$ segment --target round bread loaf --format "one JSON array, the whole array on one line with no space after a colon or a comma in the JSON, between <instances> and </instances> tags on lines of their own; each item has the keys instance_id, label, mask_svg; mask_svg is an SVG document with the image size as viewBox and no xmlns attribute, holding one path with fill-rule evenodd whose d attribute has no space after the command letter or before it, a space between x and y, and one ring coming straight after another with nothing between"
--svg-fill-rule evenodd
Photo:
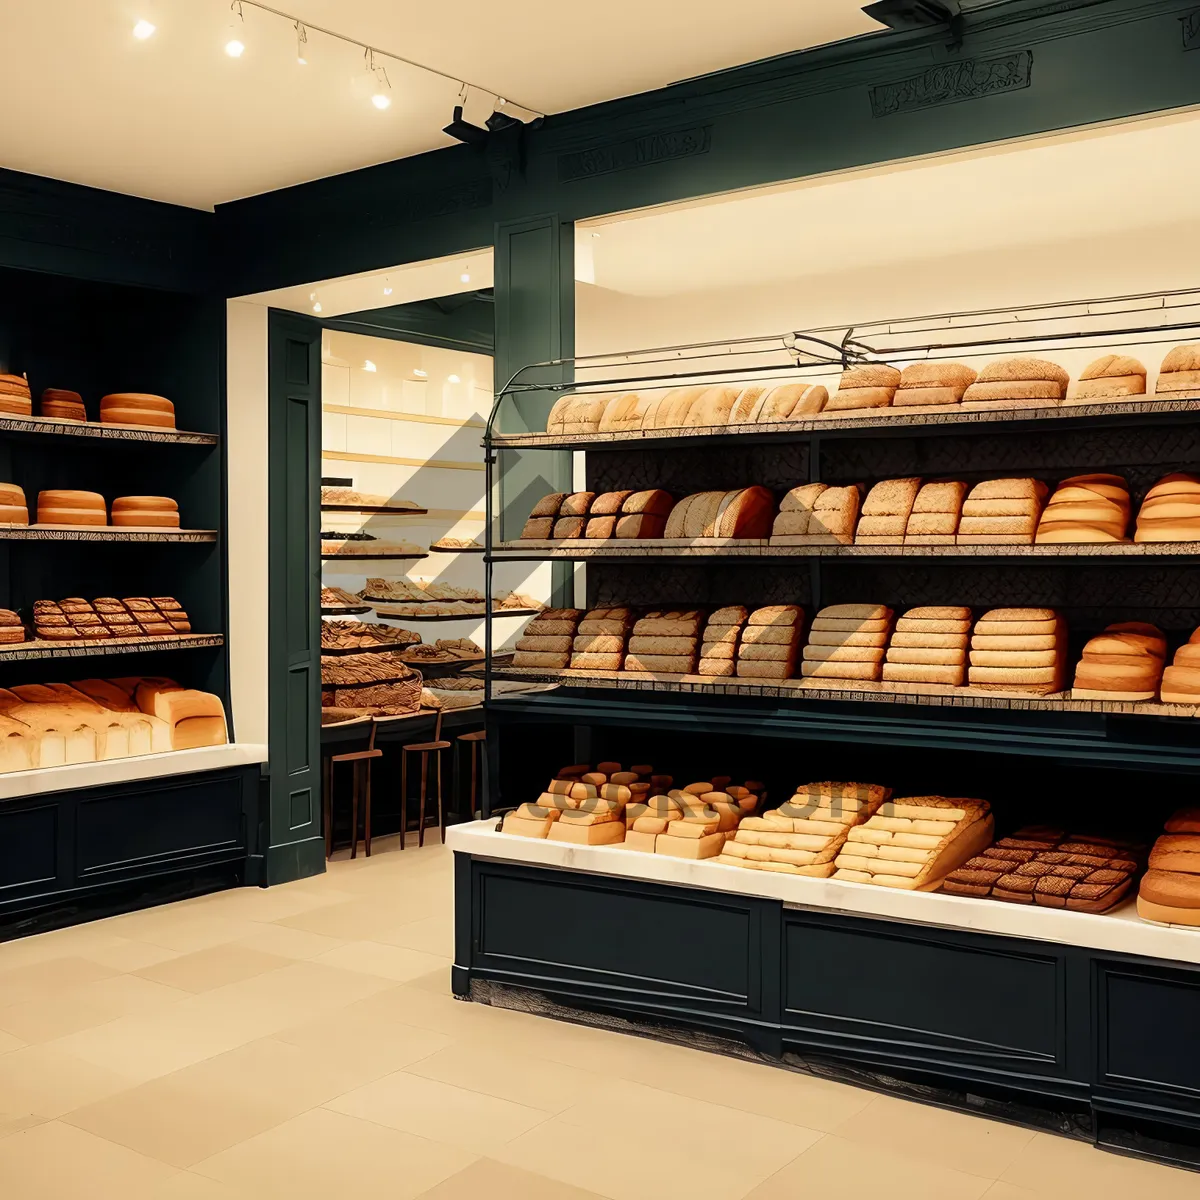
<instances>
[{"instance_id":1,"label":"round bread loaf","mask_svg":"<svg viewBox=\"0 0 1200 1200\"><path fill-rule=\"evenodd\" d=\"M1160 369L1162 373L1172 373L1184 371L1195 371L1200 370L1200 344L1190 344L1179 346L1171 350L1164 359Z\"/></svg>"},{"instance_id":2,"label":"round bread loaf","mask_svg":"<svg viewBox=\"0 0 1200 1200\"><path fill-rule=\"evenodd\" d=\"M901 383L902 373L899 369L883 363L867 363L849 367L843 373L839 382L839 390L871 388L887 388L894 391Z\"/></svg>"},{"instance_id":3,"label":"round bread loaf","mask_svg":"<svg viewBox=\"0 0 1200 1200\"><path fill-rule=\"evenodd\" d=\"M141 496L114 498L111 506L112 524L116 526L131 526L180 528L180 518L177 502L169 497Z\"/></svg>"},{"instance_id":4,"label":"round bread loaf","mask_svg":"<svg viewBox=\"0 0 1200 1200\"><path fill-rule=\"evenodd\" d=\"M1178 648L1174 657L1174 665L1178 667L1184 667L1200 669L1200 643L1190 642Z\"/></svg>"},{"instance_id":5,"label":"round bread loaf","mask_svg":"<svg viewBox=\"0 0 1200 1200\"><path fill-rule=\"evenodd\" d=\"M1200 834L1200 808L1192 807L1178 810L1164 825L1165 832L1171 834L1181 833L1192 834Z\"/></svg>"},{"instance_id":6,"label":"round bread loaf","mask_svg":"<svg viewBox=\"0 0 1200 1200\"><path fill-rule=\"evenodd\" d=\"M71 490L47 490L39 492L38 503L38 524L102 526L109 524L104 497L97 493Z\"/></svg>"},{"instance_id":7,"label":"round bread loaf","mask_svg":"<svg viewBox=\"0 0 1200 1200\"><path fill-rule=\"evenodd\" d=\"M1174 472L1163 477L1147 493L1147 500L1164 496L1189 495L1200 495L1200 476L1194 474L1182 472Z\"/></svg>"},{"instance_id":8,"label":"round bread loaf","mask_svg":"<svg viewBox=\"0 0 1200 1200\"><path fill-rule=\"evenodd\" d=\"M1080 375L1080 380L1085 381L1139 375L1144 378L1147 372L1145 366L1134 357L1109 354L1094 361Z\"/></svg>"},{"instance_id":9,"label":"round bread loaf","mask_svg":"<svg viewBox=\"0 0 1200 1200\"><path fill-rule=\"evenodd\" d=\"M888 407L892 405L894 393L891 388L871 387L847 388L843 387L829 400L823 411L825 413L850 410Z\"/></svg>"},{"instance_id":10,"label":"round bread loaf","mask_svg":"<svg viewBox=\"0 0 1200 1200\"><path fill-rule=\"evenodd\" d=\"M794 420L816 415L826 407L829 397L827 389L823 385L789 384L773 388L763 400L757 416L758 422Z\"/></svg>"},{"instance_id":11,"label":"round bread loaf","mask_svg":"<svg viewBox=\"0 0 1200 1200\"><path fill-rule=\"evenodd\" d=\"M876 621L889 621L893 615L893 610L883 605L861 604L842 604L824 607L817 615L817 619L823 622L830 620Z\"/></svg>"},{"instance_id":12,"label":"round bread loaf","mask_svg":"<svg viewBox=\"0 0 1200 1200\"><path fill-rule=\"evenodd\" d=\"M1032 357L1013 357L1015 358L997 360L987 365L978 375L978 382L982 383L1015 381L1019 382L1042 381L1053 382L1065 387L1070 381L1069 373L1059 365L1049 361Z\"/></svg>"},{"instance_id":13,"label":"round bread loaf","mask_svg":"<svg viewBox=\"0 0 1200 1200\"><path fill-rule=\"evenodd\" d=\"M729 416L729 424L755 423L759 418L763 407L772 389L769 384L749 385L741 390Z\"/></svg>"},{"instance_id":14,"label":"round bread loaf","mask_svg":"<svg viewBox=\"0 0 1200 1200\"><path fill-rule=\"evenodd\" d=\"M918 362L905 367L901 373L898 387L902 389L946 388L958 390L959 394L977 378L977 372L972 368L963 364L952 362Z\"/></svg>"},{"instance_id":15,"label":"round bread loaf","mask_svg":"<svg viewBox=\"0 0 1200 1200\"><path fill-rule=\"evenodd\" d=\"M1152 903L1177 907L1200 908L1200 876L1183 873L1152 869L1146 873L1141 882L1139 894Z\"/></svg>"}]
</instances>

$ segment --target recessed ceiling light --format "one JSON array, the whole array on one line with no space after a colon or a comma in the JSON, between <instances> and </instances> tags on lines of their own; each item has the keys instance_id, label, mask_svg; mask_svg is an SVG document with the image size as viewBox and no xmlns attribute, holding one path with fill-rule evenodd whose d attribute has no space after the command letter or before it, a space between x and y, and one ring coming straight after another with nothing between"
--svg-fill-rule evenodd
<instances>
[{"instance_id":1,"label":"recessed ceiling light","mask_svg":"<svg viewBox=\"0 0 1200 1200\"><path fill-rule=\"evenodd\" d=\"M146 40L153 36L156 31L156 27L152 22L142 19L137 21L133 29L133 36L139 40Z\"/></svg>"},{"instance_id":2,"label":"recessed ceiling light","mask_svg":"<svg viewBox=\"0 0 1200 1200\"><path fill-rule=\"evenodd\" d=\"M417 378L422 379L426 379L428 376L428 372L419 368L415 368L413 371L413 375Z\"/></svg>"},{"instance_id":3,"label":"recessed ceiling light","mask_svg":"<svg viewBox=\"0 0 1200 1200\"><path fill-rule=\"evenodd\" d=\"M376 372L377 370L376 364L373 361L369 360L365 360L363 369L368 372Z\"/></svg>"},{"instance_id":4,"label":"recessed ceiling light","mask_svg":"<svg viewBox=\"0 0 1200 1200\"><path fill-rule=\"evenodd\" d=\"M314 313L318 313L322 312L322 304L318 302L313 304L312 309Z\"/></svg>"},{"instance_id":5,"label":"recessed ceiling light","mask_svg":"<svg viewBox=\"0 0 1200 1200\"><path fill-rule=\"evenodd\" d=\"M245 45L239 40L235 38L227 42L224 48L226 54L233 58L240 58L245 50Z\"/></svg>"},{"instance_id":6,"label":"recessed ceiling light","mask_svg":"<svg viewBox=\"0 0 1200 1200\"><path fill-rule=\"evenodd\" d=\"M385 296L389 296L393 293L393 289L389 286L385 286L383 289L383 293Z\"/></svg>"},{"instance_id":7,"label":"recessed ceiling light","mask_svg":"<svg viewBox=\"0 0 1200 1200\"><path fill-rule=\"evenodd\" d=\"M599 239L601 236L600 232L594 230L591 234L592 239Z\"/></svg>"},{"instance_id":8,"label":"recessed ceiling light","mask_svg":"<svg viewBox=\"0 0 1200 1200\"><path fill-rule=\"evenodd\" d=\"M452 384L456 384L461 382L460 377L456 374L452 374L448 376L448 382Z\"/></svg>"}]
</instances>

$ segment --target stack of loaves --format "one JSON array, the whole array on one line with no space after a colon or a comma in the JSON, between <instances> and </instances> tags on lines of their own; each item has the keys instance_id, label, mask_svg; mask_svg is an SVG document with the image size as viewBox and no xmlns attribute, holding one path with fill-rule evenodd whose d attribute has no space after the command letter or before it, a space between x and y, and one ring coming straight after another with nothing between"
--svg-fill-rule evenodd
<instances>
[{"instance_id":1,"label":"stack of loaves","mask_svg":"<svg viewBox=\"0 0 1200 1200\"><path fill-rule=\"evenodd\" d=\"M590 540L655 538L663 536L667 516L675 503L670 494L659 488L637 492L627 491L596 494L592 492L552 493L537 501L520 537L540 540L585 538Z\"/></svg>"},{"instance_id":2,"label":"stack of loaves","mask_svg":"<svg viewBox=\"0 0 1200 1200\"><path fill-rule=\"evenodd\" d=\"M1161 699L1165 703L1200 705L1200 628L1191 635L1188 643L1180 647L1174 656L1173 665L1164 669L1161 687Z\"/></svg>"},{"instance_id":3,"label":"stack of loaves","mask_svg":"<svg viewBox=\"0 0 1200 1200\"><path fill-rule=\"evenodd\" d=\"M850 367L841 376L838 389L823 411L827 413L858 409L869 409L890 407L901 381L901 373L897 368L884 364L873 363Z\"/></svg>"},{"instance_id":4,"label":"stack of loaves","mask_svg":"<svg viewBox=\"0 0 1200 1200\"><path fill-rule=\"evenodd\" d=\"M609 607L594 609L586 612L579 624L573 643L570 664L571 669L617 671L622 670L630 628L633 624L633 613L629 607Z\"/></svg>"},{"instance_id":5,"label":"stack of loaves","mask_svg":"<svg viewBox=\"0 0 1200 1200\"><path fill-rule=\"evenodd\" d=\"M808 642L803 651L802 675L805 679L831 680L876 681L880 679L894 614L892 609L882 605L860 604L846 604L826 607L819 612L812 623Z\"/></svg>"},{"instance_id":6,"label":"stack of loaves","mask_svg":"<svg viewBox=\"0 0 1200 1200\"><path fill-rule=\"evenodd\" d=\"M625 835L624 812L630 802L649 793L651 786L645 777L650 768L635 768L624 772L619 763L602 762L594 771L586 765L563 768L536 802L523 804L504 817L502 833L564 841L587 845L605 845L623 842Z\"/></svg>"},{"instance_id":7,"label":"stack of loaves","mask_svg":"<svg viewBox=\"0 0 1200 1200\"><path fill-rule=\"evenodd\" d=\"M727 492L715 491L698 493L684 498L672 510L667 520L664 535L667 539L731 538L755 539L769 536L775 511L774 497L768 489L759 485Z\"/></svg>"},{"instance_id":8,"label":"stack of loaves","mask_svg":"<svg viewBox=\"0 0 1200 1200\"><path fill-rule=\"evenodd\" d=\"M703 614L697 610L663 610L649 612L635 623L629 642L624 665L624 671L679 675L691 674L695 667L700 634L704 621Z\"/></svg>"},{"instance_id":9,"label":"stack of loaves","mask_svg":"<svg viewBox=\"0 0 1200 1200\"><path fill-rule=\"evenodd\" d=\"M119 393L103 396L100 407L100 419L102 423L169 429L176 429L174 407L170 400L156 395L137 393Z\"/></svg>"},{"instance_id":10,"label":"stack of loaves","mask_svg":"<svg viewBox=\"0 0 1200 1200\"><path fill-rule=\"evenodd\" d=\"M851 827L841 851L835 859L834 880L876 884L904 890L934 890L949 873L988 847L994 835L994 822L987 801L927 796L888 801L862 824Z\"/></svg>"},{"instance_id":11,"label":"stack of loaves","mask_svg":"<svg viewBox=\"0 0 1200 1200\"><path fill-rule=\"evenodd\" d=\"M972 636L968 679L971 686L990 690L1015 691L1046 695L1063 691L1067 645L1066 621L1051 608L1005 608L988 611L976 624Z\"/></svg>"},{"instance_id":12,"label":"stack of loaves","mask_svg":"<svg viewBox=\"0 0 1200 1200\"><path fill-rule=\"evenodd\" d=\"M1140 543L1189 542L1200 540L1200 475L1179 472L1167 475L1150 489L1138 514L1134 541Z\"/></svg>"},{"instance_id":13,"label":"stack of loaves","mask_svg":"<svg viewBox=\"0 0 1200 1200\"><path fill-rule=\"evenodd\" d=\"M1178 811L1167 821L1164 834L1156 840L1149 857L1149 869L1141 881L1137 902L1138 915L1147 921L1188 926L1200 926L1200 808L1190 808Z\"/></svg>"},{"instance_id":14,"label":"stack of loaves","mask_svg":"<svg viewBox=\"0 0 1200 1200\"><path fill-rule=\"evenodd\" d=\"M752 783L739 787L730 785L730 776L690 784L681 789L669 788L669 777L665 793L661 787L642 804L632 805L626 812L626 848L684 858L707 859L719 855L728 836L736 830L743 817L758 806L762 784Z\"/></svg>"},{"instance_id":15,"label":"stack of loaves","mask_svg":"<svg viewBox=\"0 0 1200 1200\"><path fill-rule=\"evenodd\" d=\"M180 528L180 516L177 502L169 497L147 496L116 497L111 504L111 522L113 526L145 528Z\"/></svg>"},{"instance_id":16,"label":"stack of loaves","mask_svg":"<svg viewBox=\"0 0 1200 1200\"><path fill-rule=\"evenodd\" d=\"M962 400L966 389L976 381L977 374L974 369L959 363L922 362L910 365L903 370L893 401L893 406L941 406L959 404Z\"/></svg>"},{"instance_id":17,"label":"stack of loaves","mask_svg":"<svg viewBox=\"0 0 1200 1200\"><path fill-rule=\"evenodd\" d=\"M834 860L844 847L850 830L875 814L892 793L883 786L856 783L820 782L801 786L788 803L757 818L747 817L742 821L733 837L726 840L719 859L719 864L782 873L827 878L834 874Z\"/></svg>"},{"instance_id":18,"label":"stack of loaves","mask_svg":"<svg viewBox=\"0 0 1200 1200\"><path fill-rule=\"evenodd\" d=\"M41 491L38 498L37 523L42 525L55 524L74 526L104 526L108 524L108 513L104 498L101 494L85 491L59 489Z\"/></svg>"},{"instance_id":19,"label":"stack of loaves","mask_svg":"<svg viewBox=\"0 0 1200 1200\"><path fill-rule=\"evenodd\" d=\"M1147 372L1145 366L1136 358L1109 354L1095 361L1084 370L1066 403L1071 404L1095 403L1108 400L1135 398L1144 399L1147 391Z\"/></svg>"},{"instance_id":20,"label":"stack of loaves","mask_svg":"<svg viewBox=\"0 0 1200 1200\"><path fill-rule=\"evenodd\" d=\"M889 682L961 686L965 683L971 623L971 609L959 607L924 607L911 609L898 619L888 647L882 678Z\"/></svg>"},{"instance_id":21,"label":"stack of loaves","mask_svg":"<svg viewBox=\"0 0 1200 1200\"><path fill-rule=\"evenodd\" d=\"M799 486L787 493L772 529L771 542L777 545L807 545L850 544L854 541L862 500L862 493L858 486L830 487L821 483Z\"/></svg>"},{"instance_id":22,"label":"stack of loaves","mask_svg":"<svg viewBox=\"0 0 1200 1200\"><path fill-rule=\"evenodd\" d=\"M965 390L963 401L967 407L982 409L1016 409L1060 405L1071 377L1066 370L1054 363L1034 358L1014 358L992 362L980 372L976 381Z\"/></svg>"},{"instance_id":23,"label":"stack of loaves","mask_svg":"<svg viewBox=\"0 0 1200 1200\"><path fill-rule=\"evenodd\" d=\"M569 665L574 641L582 612L575 609L545 609L527 624L517 644L512 666L519 668L563 669Z\"/></svg>"},{"instance_id":24,"label":"stack of loaves","mask_svg":"<svg viewBox=\"0 0 1200 1200\"><path fill-rule=\"evenodd\" d=\"M995 545L1000 544L1032 544L1049 488L1039 480L1027 478L1010 478L982 482L973 487L964 503L957 538L957 544Z\"/></svg>"},{"instance_id":25,"label":"stack of loaves","mask_svg":"<svg viewBox=\"0 0 1200 1200\"><path fill-rule=\"evenodd\" d=\"M22 620L17 612L7 609L0 609L0 644L10 644L21 643L26 640L26 631Z\"/></svg>"},{"instance_id":26,"label":"stack of loaves","mask_svg":"<svg viewBox=\"0 0 1200 1200\"><path fill-rule=\"evenodd\" d=\"M1154 700L1158 695L1166 654L1166 637L1153 625L1139 623L1111 624L1103 634L1087 642L1077 668L1071 694L1073 699L1128 701Z\"/></svg>"},{"instance_id":27,"label":"stack of loaves","mask_svg":"<svg viewBox=\"0 0 1200 1200\"><path fill-rule=\"evenodd\" d=\"M26 498L23 490L19 485L11 484L0 484L0 525L29 525L28 510Z\"/></svg>"},{"instance_id":28,"label":"stack of loaves","mask_svg":"<svg viewBox=\"0 0 1200 1200\"><path fill-rule=\"evenodd\" d=\"M1200 396L1200 344L1178 346L1168 353L1161 366L1156 386L1156 394L1172 399Z\"/></svg>"},{"instance_id":29,"label":"stack of loaves","mask_svg":"<svg viewBox=\"0 0 1200 1200\"><path fill-rule=\"evenodd\" d=\"M743 389L730 415L730 425L759 424L787 421L797 421L821 413L828 401L828 391L823 385L800 384L752 385Z\"/></svg>"},{"instance_id":30,"label":"stack of loaves","mask_svg":"<svg viewBox=\"0 0 1200 1200\"><path fill-rule=\"evenodd\" d=\"M761 608L751 612L742 631L737 651L736 675L740 678L778 681L792 678L804 633L804 613L801 607L793 605L778 605Z\"/></svg>"},{"instance_id":31,"label":"stack of loaves","mask_svg":"<svg viewBox=\"0 0 1200 1200\"><path fill-rule=\"evenodd\" d=\"M709 616L704 628L697 673L702 676L715 677L731 677L735 675L740 642L749 614L744 606L736 605L719 608Z\"/></svg>"},{"instance_id":32,"label":"stack of loaves","mask_svg":"<svg viewBox=\"0 0 1200 1200\"><path fill-rule=\"evenodd\" d=\"M30 416L32 412L32 404L30 388L28 382L23 376L11 374L0 374L0 416Z\"/></svg>"},{"instance_id":33,"label":"stack of loaves","mask_svg":"<svg viewBox=\"0 0 1200 1200\"><path fill-rule=\"evenodd\" d=\"M43 390L40 400L39 411L41 416L54 419L81 422L86 422L86 411L81 397L77 392L48 388Z\"/></svg>"},{"instance_id":34,"label":"stack of loaves","mask_svg":"<svg viewBox=\"0 0 1200 1200\"><path fill-rule=\"evenodd\" d=\"M939 481L924 484L917 494L906 526L904 542L911 545L955 545L968 485L960 481Z\"/></svg>"},{"instance_id":35,"label":"stack of loaves","mask_svg":"<svg viewBox=\"0 0 1200 1200\"><path fill-rule=\"evenodd\" d=\"M860 544L902 545L910 517L921 486L921 479L914 477L883 481L872 487L863 503L854 541Z\"/></svg>"},{"instance_id":36,"label":"stack of loaves","mask_svg":"<svg viewBox=\"0 0 1200 1200\"><path fill-rule=\"evenodd\" d=\"M1068 478L1060 483L1040 519L1035 540L1039 544L1119 543L1125 541L1131 510L1129 490L1126 481L1119 476L1104 474L1094 474Z\"/></svg>"}]
</instances>

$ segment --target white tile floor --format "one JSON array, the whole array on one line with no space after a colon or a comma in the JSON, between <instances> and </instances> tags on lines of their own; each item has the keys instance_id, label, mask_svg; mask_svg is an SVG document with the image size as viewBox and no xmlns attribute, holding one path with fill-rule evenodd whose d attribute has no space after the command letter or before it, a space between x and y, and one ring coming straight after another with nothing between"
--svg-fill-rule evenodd
<instances>
[{"instance_id":1,"label":"white tile floor","mask_svg":"<svg viewBox=\"0 0 1200 1200\"><path fill-rule=\"evenodd\" d=\"M322 877L266 891L242 889L0 945L0 1196L8 1200L244 1200L252 1197L465 1200L664 1200L792 1200L800 1195L832 1200L1035 1200L1077 1193L1093 1200L1192 1200L1200 1191L1197 1176L1097 1152L1086 1145L736 1060L454 1000L448 991L452 939L450 857L439 845L400 852L395 838L377 840L372 858L338 859Z\"/></svg>"}]
</instances>

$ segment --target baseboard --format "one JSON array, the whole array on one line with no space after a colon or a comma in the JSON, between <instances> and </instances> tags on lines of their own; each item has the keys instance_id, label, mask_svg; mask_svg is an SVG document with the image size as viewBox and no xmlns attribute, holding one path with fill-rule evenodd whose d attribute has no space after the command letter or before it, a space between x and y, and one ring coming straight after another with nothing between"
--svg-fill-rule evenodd
<instances>
[{"instance_id":1,"label":"baseboard","mask_svg":"<svg viewBox=\"0 0 1200 1200\"><path fill-rule=\"evenodd\" d=\"M324 837L317 836L297 842L271 846L267 850L264 867L260 874L260 886L267 887L311 877L324 873L326 868Z\"/></svg>"}]
</instances>

